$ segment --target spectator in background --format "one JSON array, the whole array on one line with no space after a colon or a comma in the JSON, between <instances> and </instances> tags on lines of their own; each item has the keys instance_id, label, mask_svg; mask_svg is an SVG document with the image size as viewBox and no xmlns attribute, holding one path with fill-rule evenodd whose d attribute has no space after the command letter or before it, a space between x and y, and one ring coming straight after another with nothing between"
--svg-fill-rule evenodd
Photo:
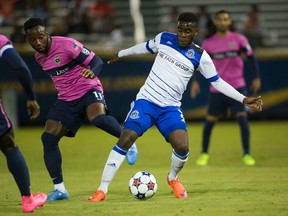
<instances>
[{"instance_id":1,"label":"spectator in background","mask_svg":"<svg viewBox=\"0 0 288 216\"><path fill-rule=\"evenodd\" d=\"M89 25L90 33L109 33L109 21L110 23L112 18L113 12L113 8L111 3L107 0L95 0L95 2L91 3L88 8Z\"/></svg>"},{"instance_id":2,"label":"spectator in background","mask_svg":"<svg viewBox=\"0 0 288 216\"><path fill-rule=\"evenodd\" d=\"M195 43L201 45L203 41L203 40L212 35L215 31L214 27L213 22L207 10L207 7L204 5L200 5L198 8L197 17L198 15L199 23L198 32L196 37L195 39Z\"/></svg>"},{"instance_id":3,"label":"spectator in background","mask_svg":"<svg viewBox=\"0 0 288 216\"><path fill-rule=\"evenodd\" d=\"M159 22L161 22L160 27L160 31L166 31L176 33L177 31L177 25L174 24L178 22L178 19L180 12L179 8L176 6L172 6L168 15L163 17L163 19Z\"/></svg>"},{"instance_id":4,"label":"spectator in background","mask_svg":"<svg viewBox=\"0 0 288 216\"><path fill-rule=\"evenodd\" d=\"M52 27L51 36L67 36L68 32L68 28L66 24L66 19L60 17L56 20L58 21L54 23Z\"/></svg>"},{"instance_id":5,"label":"spectator in background","mask_svg":"<svg viewBox=\"0 0 288 216\"><path fill-rule=\"evenodd\" d=\"M249 13L241 16L240 21L237 25L237 30L243 34L247 37L250 43L252 48L261 47L265 46L264 39L267 34L267 31L265 21L259 10L258 6L255 4L253 4Z\"/></svg>"},{"instance_id":6,"label":"spectator in background","mask_svg":"<svg viewBox=\"0 0 288 216\"><path fill-rule=\"evenodd\" d=\"M105 47L107 50L111 50L113 49L122 47L124 39L124 33L121 25L119 24L113 19L113 20L110 24L109 40L107 42L105 46Z\"/></svg>"},{"instance_id":7,"label":"spectator in background","mask_svg":"<svg viewBox=\"0 0 288 216\"><path fill-rule=\"evenodd\" d=\"M11 25L13 23L14 15L14 7L17 0L0 0L0 26L4 26Z\"/></svg>"},{"instance_id":8,"label":"spectator in background","mask_svg":"<svg viewBox=\"0 0 288 216\"><path fill-rule=\"evenodd\" d=\"M10 40L14 43L17 44L21 44L26 43L26 39L25 34L24 34L22 25L18 22L20 21L15 21L14 25L13 26L13 30L10 36Z\"/></svg>"},{"instance_id":9,"label":"spectator in background","mask_svg":"<svg viewBox=\"0 0 288 216\"><path fill-rule=\"evenodd\" d=\"M27 8L27 16L30 17L37 17L41 18L44 22L45 23L47 23L48 19L48 13L50 0L27 0L27 4L26 2Z\"/></svg>"},{"instance_id":10,"label":"spectator in background","mask_svg":"<svg viewBox=\"0 0 288 216\"><path fill-rule=\"evenodd\" d=\"M73 0L68 3L68 14L67 18L68 30L69 33L85 33L89 32L88 23L87 7L88 7L83 0Z\"/></svg>"}]
</instances>

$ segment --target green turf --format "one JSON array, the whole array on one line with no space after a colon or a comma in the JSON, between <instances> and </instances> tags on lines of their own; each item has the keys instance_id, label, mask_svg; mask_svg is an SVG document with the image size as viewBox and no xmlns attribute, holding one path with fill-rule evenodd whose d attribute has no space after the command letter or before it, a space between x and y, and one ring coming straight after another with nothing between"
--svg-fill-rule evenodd
<instances>
[{"instance_id":1,"label":"green turf","mask_svg":"<svg viewBox=\"0 0 288 216\"><path fill-rule=\"evenodd\" d=\"M63 169L66 187L71 197L66 201L48 202L44 207L36 210L32 215L55 215L64 216L101 215L123 215L127 216L134 215L163 215L236 216L248 215L258 216L283 215L288 216L288 147L288 122L257 122L250 125L252 134L252 151L258 164L254 167L245 167L241 160L241 148L238 128L236 123L220 123L215 127L211 140L210 163L208 167L203 168L195 166L195 160L200 150L200 146L202 123L189 124L190 154L189 160L179 177L188 190L189 198L182 200L175 198L165 180L170 165L171 149L155 128L150 129L145 135L138 140L139 160L133 167L124 162L110 187L106 201L99 203L87 203L87 199L98 187L103 167L110 150L115 143L116 139L93 127L82 127L74 139L65 138L60 142L63 158ZM30 170L32 192L41 191L48 193L53 189L42 158L42 146L40 138L43 128L22 128L15 131L17 141L25 157ZM12 177L8 171L4 157L0 156L1 167L0 172L0 215L21 215L20 196ZM128 191L128 182L131 176L140 169L153 173L158 183L158 190L155 196L149 200L143 201L136 200Z\"/></svg>"}]
</instances>

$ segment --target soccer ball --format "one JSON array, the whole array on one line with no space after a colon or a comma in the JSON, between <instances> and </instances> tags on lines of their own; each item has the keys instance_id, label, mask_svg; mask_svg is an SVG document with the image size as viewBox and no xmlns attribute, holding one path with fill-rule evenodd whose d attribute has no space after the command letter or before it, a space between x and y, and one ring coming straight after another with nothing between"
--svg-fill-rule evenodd
<instances>
[{"instance_id":1,"label":"soccer ball","mask_svg":"<svg viewBox=\"0 0 288 216\"><path fill-rule=\"evenodd\" d=\"M155 178L151 173L143 171L139 171L132 176L129 182L129 188L130 192L135 198L140 199L146 199L150 198L156 193L157 189L157 183Z\"/></svg>"}]
</instances>

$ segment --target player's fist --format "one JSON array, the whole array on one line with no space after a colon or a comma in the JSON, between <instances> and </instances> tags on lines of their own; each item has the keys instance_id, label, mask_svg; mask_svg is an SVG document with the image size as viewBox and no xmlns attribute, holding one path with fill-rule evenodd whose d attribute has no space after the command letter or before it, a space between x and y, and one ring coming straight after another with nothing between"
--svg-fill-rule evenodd
<instances>
[{"instance_id":1,"label":"player's fist","mask_svg":"<svg viewBox=\"0 0 288 216\"><path fill-rule=\"evenodd\" d=\"M96 77L94 73L92 73L94 72L89 69L84 69L80 72L83 77L92 79Z\"/></svg>"},{"instance_id":2,"label":"player's fist","mask_svg":"<svg viewBox=\"0 0 288 216\"><path fill-rule=\"evenodd\" d=\"M115 52L112 56L112 58L106 63L110 64L119 60L118 52Z\"/></svg>"},{"instance_id":3,"label":"player's fist","mask_svg":"<svg viewBox=\"0 0 288 216\"><path fill-rule=\"evenodd\" d=\"M37 102L36 100L27 100L27 105L26 103L27 107L28 115L29 115L31 119L35 119L39 116L40 112L40 107Z\"/></svg>"},{"instance_id":4,"label":"player's fist","mask_svg":"<svg viewBox=\"0 0 288 216\"><path fill-rule=\"evenodd\" d=\"M260 112L258 111L262 111L263 102L261 98L261 96L257 96L259 97L248 97L244 98L243 103L245 105L253 109L254 110Z\"/></svg>"}]
</instances>

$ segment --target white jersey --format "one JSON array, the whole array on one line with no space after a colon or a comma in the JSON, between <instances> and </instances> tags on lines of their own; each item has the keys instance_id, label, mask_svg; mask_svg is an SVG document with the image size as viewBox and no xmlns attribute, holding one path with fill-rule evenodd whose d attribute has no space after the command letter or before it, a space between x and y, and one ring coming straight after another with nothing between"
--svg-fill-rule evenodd
<instances>
[{"instance_id":1,"label":"white jersey","mask_svg":"<svg viewBox=\"0 0 288 216\"><path fill-rule=\"evenodd\" d=\"M138 93L135 99L144 99L163 107L166 106L180 106L183 93L186 89L187 85L193 74L197 69L210 83L220 79L213 63L207 52L198 46L192 43L189 47L183 49L179 47L178 42L177 35L172 33L164 32L159 34L153 39L149 40L145 43L140 44L125 50L121 50L118 54L119 57L136 54L154 53L158 52L148 77Z\"/></svg>"}]
</instances>

